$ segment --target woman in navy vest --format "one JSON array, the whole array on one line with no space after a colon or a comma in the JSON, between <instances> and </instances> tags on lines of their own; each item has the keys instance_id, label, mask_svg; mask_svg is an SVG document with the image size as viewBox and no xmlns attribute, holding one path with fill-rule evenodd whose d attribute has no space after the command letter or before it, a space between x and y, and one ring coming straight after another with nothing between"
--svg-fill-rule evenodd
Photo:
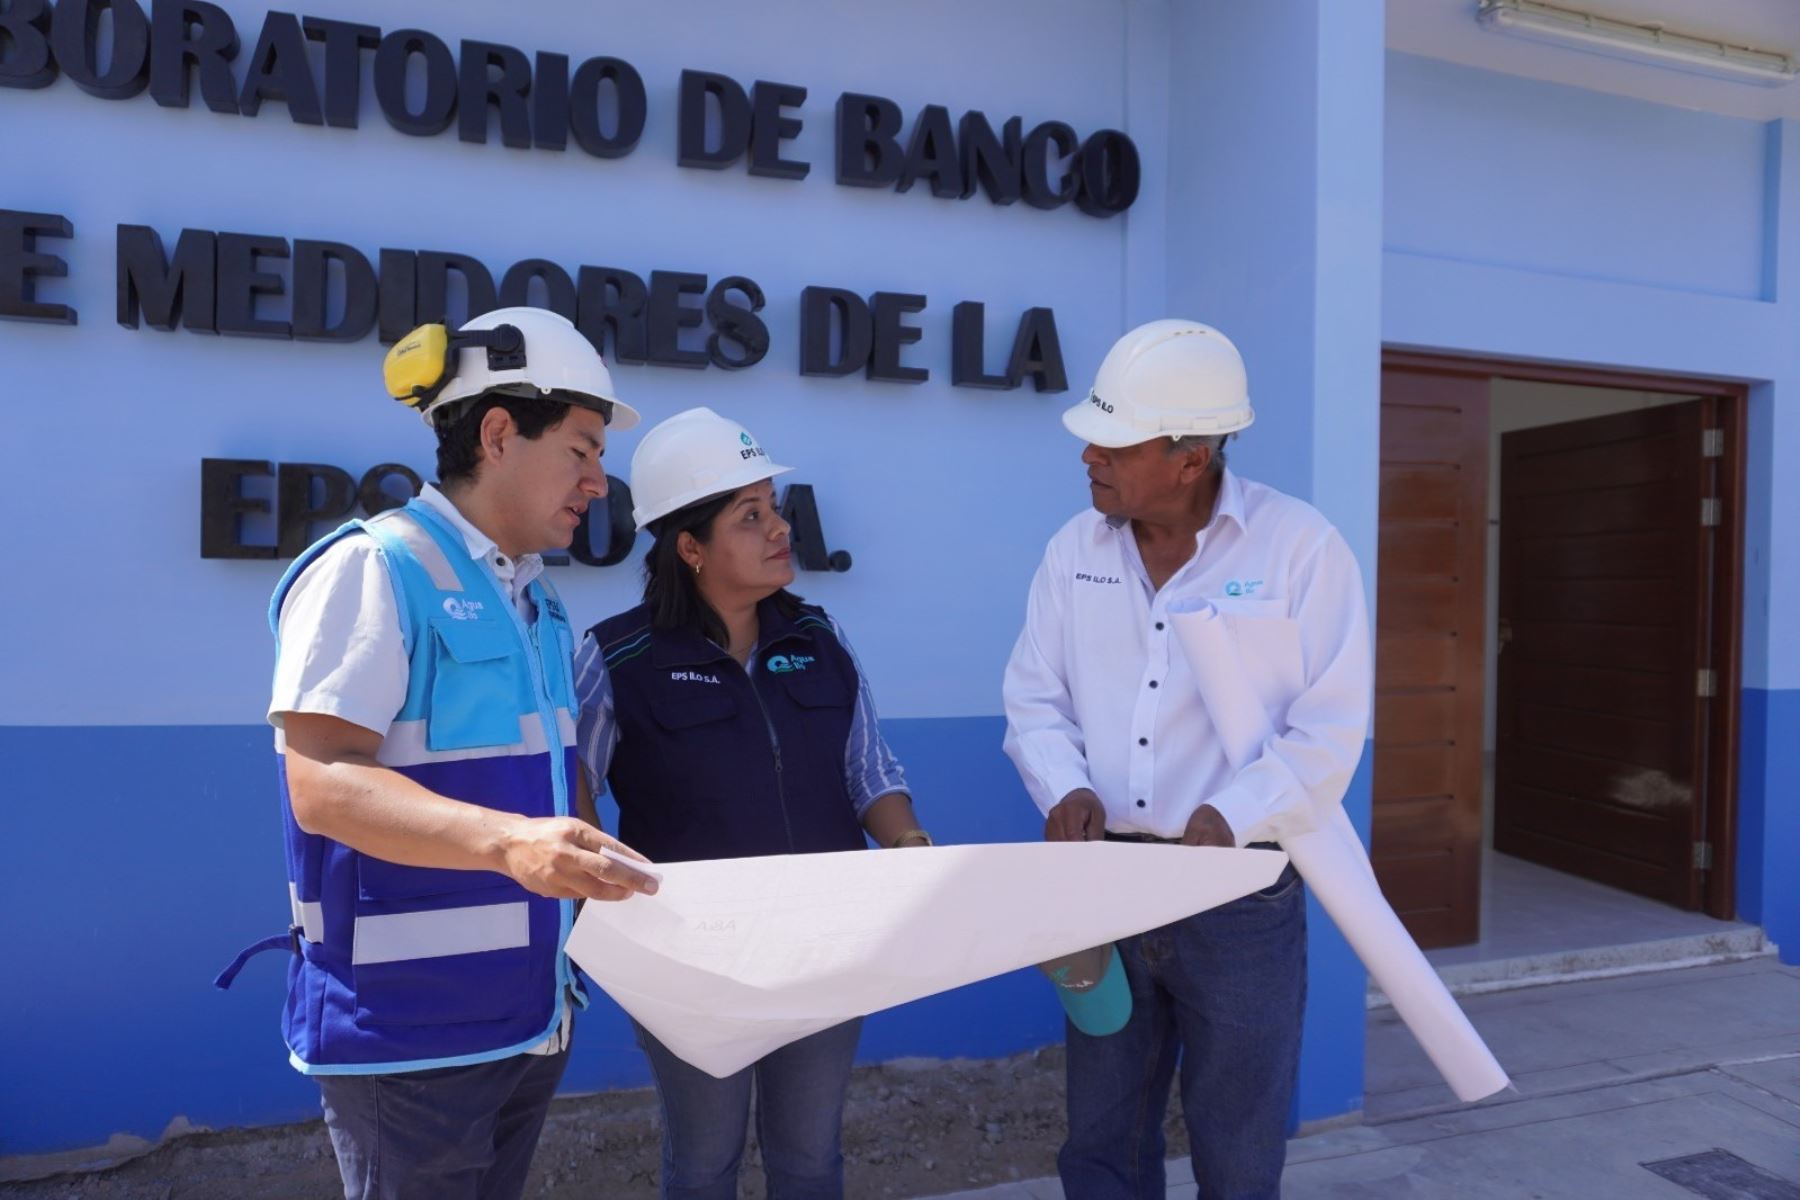
<instances>
[{"instance_id":1,"label":"woman in navy vest","mask_svg":"<svg viewBox=\"0 0 1800 1200\"><path fill-rule=\"evenodd\" d=\"M636 527L652 531L643 604L592 627L576 657L580 752L592 793L604 778L620 807L620 838L657 862L864 849L869 837L884 848L931 844L915 820L903 773L881 737L867 683L835 620L785 590L794 578L787 525L777 510L771 478L790 469L775 465L749 432L703 407L672 416L647 434L632 458L631 479ZM841 1113L861 1023L854 1020L781 1048L728 1079L717 1079L678 1058L639 1027L663 1106L662 1195L681 1198L734 1198L755 1082L759 1139L770 1198L842 1195Z\"/></svg>"}]
</instances>

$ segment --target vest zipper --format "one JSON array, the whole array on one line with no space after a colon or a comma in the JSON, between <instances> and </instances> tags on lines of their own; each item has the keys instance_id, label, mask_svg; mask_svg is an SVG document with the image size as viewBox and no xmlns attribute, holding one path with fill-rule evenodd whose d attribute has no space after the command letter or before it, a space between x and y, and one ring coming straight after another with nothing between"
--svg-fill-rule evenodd
<instances>
[{"instance_id":1,"label":"vest zipper","mask_svg":"<svg viewBox=\"0 0 1800 1200\"><path fill-rule=\"evenodd\" d=\"M777 734L768 710L761 697L753 674L746 668L746 676L753 695L763 716L772 749L778 800L790 853L795 852L795 845L789 813L785 798L781 750Z\"/></svg>"}]
</instances>

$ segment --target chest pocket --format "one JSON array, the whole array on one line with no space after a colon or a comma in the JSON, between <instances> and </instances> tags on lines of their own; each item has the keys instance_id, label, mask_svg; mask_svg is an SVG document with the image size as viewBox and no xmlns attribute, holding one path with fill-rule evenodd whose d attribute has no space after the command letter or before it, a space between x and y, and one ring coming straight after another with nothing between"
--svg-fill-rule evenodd
<instances>
[{"instance_id":1,"label":"chest pocket","mask_svg":"<svg viewBox=\"0 0 1800 1200\"><path fill-rule=\"evenodd\" d=\"M657 690L649 697L649 709L656 723L665 730L672 732L686 730L729 720L737 715L738 703L723 685L691 684L686 686L674 685Z\"/></svg>"},{"instance_id":2,"label":"chest pocket","mask_svg":"<svg viewBox=\"0 0 1800 1200\"><path fill-rule=\"evenodd\" d=\"M853 693L849 682L822 664L818 664L805 671L791 672L778 676L782 687L795 704L802 708L813 709L848 708L853 702Z\"/></svg>"},{"instance_id":3,"label":"chest pocket","mask_svg":"<svg viewBox=\"0 0 1800 1200\"><path fill-rule=\"evenodd\" d=\"M1305 687L1305 668L1298 621L1290 617L1286 599L1219 596L1208 600L1226 621L1239 648L1248 680L1268 713L1283 718L1289 706Z\"/></svg>"},{"instance_id":4,"label":"chest pocket","mask_svg":"<svg viewBox=\"0 0 1800 1200\"><path fill-rule=\"evenodd\" d=\"M520 698L523 688L516 636L512 629L496 621L437 618L430 621L432 666L431 703L427 725L427 745L434 751L510 745L520 740Z\"/></svg>"}]
</instances>

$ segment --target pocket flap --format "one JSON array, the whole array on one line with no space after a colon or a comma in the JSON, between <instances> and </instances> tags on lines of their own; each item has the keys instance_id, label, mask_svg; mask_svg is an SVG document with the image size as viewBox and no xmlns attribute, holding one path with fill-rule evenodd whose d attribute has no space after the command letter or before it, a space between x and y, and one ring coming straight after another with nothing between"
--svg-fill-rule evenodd
<instances>
[{"instance_id":1,"label":"pocket flap","mask_svg":"<svg viewBox=\"0 0 1800 1200\"><path fill-rule=\"evenodd\" d=\"M454 661L465 664L489 661L507 656L513 651L516 641L514 630L493 620L457 620L446 618L433 618L430 623L432 629Z\"/></svg>"},{"instance_id":2,"label":"pocket flap","mask_svg":"<svg viewBox=\"0 0 1800 1200\"><path fill-rule=\"evenodd\" d=\"M685 729L734 717L737 712L737 703L731 693L722 687L690 687L681 689L677 694L661 693L650 696L650 709L658 724L670 731Z\"/></svg>"},{"instance_id":3,"label":"pocket flap","mask_svg":"<svg viewBox=\"0 0 1800 1200\"><path fill-rule=\"evenodd\" d=\"M848 682L836 674L820 670L782 676L782 685L797 705L804 708L831 708L848 707L854 699Z\"/></svg>"}]
</instances>

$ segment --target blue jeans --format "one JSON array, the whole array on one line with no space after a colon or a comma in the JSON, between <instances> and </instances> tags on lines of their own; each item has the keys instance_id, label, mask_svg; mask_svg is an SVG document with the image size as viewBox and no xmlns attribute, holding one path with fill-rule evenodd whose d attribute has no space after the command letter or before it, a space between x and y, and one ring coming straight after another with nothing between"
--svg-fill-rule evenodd
<instances>
[{"instance_id":1,"label":"blue jeans","mask_svg":"<svg viewBox=\"0 0 1800 1200\"><path fill-rule=\"evenodd\" d=\"M522 1195L539 1134L569 1057L566 1050L551 1056L518 1055L483 1064L396 1074L318 1076L324 1114L347 1200L515 1200Z\"/></svg>"},{"instance_id":2,"label":"blue jeans","mask_svg":"<svg viewBox=\"0 0 1800 1200\"><path fill-rule=\"evenodd\" d=\"M1179 1058L1181 1095L1200 1200L1256 1200L1279 1197L1291 1104L1297 1075L1306 980L1304 890L1291 865L1270 889L1117 943L1132 991L1133 1013L1125 1029L1107 1037L1089 1037L1070 1025L1067 1033L1068 1139L1057 1158L1061 1179L1069 1200L1164 1200L1165 1188L1163 1123L1171 1081Z\"/></svg>"},{"instance_id":3,"label":"blue jeans","mask_svg":"<svg viewBox=\"0 0 1800 1200\"><path fill-rule=\"evenodd\" d=\"M861 1026L860 1019L838 1025L781 1048L726 1079L717 1079L679 1059L640 1026L637 1032L650 1064L662 1105L663 1125L661 1195L672 1200L733 1200L737 1194L737 1175L744 1148L754 1086L758 1133L769 1200L835 1200L843 1195L843 1164L840 1139L842 1111Z\"/></svg>"}]
</instances>

